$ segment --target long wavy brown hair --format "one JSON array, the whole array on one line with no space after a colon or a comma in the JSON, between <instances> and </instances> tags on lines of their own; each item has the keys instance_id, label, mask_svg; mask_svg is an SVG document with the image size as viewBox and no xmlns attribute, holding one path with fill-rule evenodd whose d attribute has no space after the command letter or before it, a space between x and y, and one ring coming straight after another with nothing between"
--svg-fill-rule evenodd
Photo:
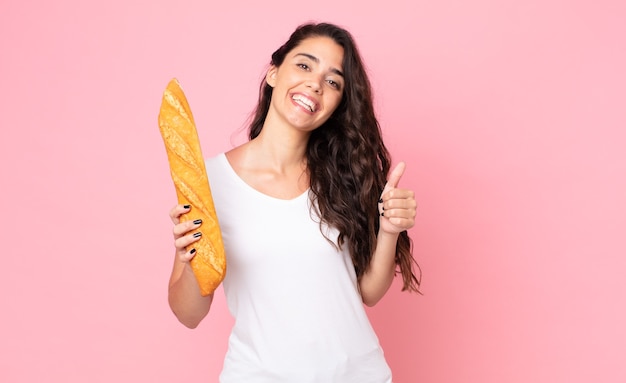
<instances>
[{"instance_id":1,"label":"long wavy brown hair","mask_svg":"<svg viewBox=\"0 0 626 383\"><path fill-rule=\"evenodd\" d=\"M307 38L322 36L331 38L344 49L343 68L345 84L341 102L331 117L322 125L310 134L306 154L312 197L316 202L322 220L339 231L337 246L347 245L359 280L368 269L375 249L379 223L378 202L390 168L390 155L383 142L380 127L373 108L371 85L355 42L350 33L332 23L303 24L293 32L288 41L272 54L270 65L280 66L289 52ZM421 276L419 267L412 255L412 242L406 230L398 236L395 260L403 279L403 290L419 292L420 280L414 272L414 265ZM273 88L263 80L260 87L258 104L254 112L249 130L249 138L254 139L261 131L270 106Z\"/></svg>"}]
</instances>

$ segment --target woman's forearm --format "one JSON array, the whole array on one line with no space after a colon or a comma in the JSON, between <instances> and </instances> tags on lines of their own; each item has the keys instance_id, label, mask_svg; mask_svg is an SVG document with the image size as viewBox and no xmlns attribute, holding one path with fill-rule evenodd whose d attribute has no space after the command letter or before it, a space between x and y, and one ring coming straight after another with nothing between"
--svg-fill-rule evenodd
<instances>
[{"instance_id":1,"label":"woman's forearm","mask_svg":"<svg viewBox=\"0 0 626 383\"><path fill-rule=\"evenodd\" d=\"M206 296L202 296L193 272L188 262L182 262L176 258L169 284L168 295L168 300L170 307L180 322L188 328L195 328L208 313L213 299L213 294Z\"/></svg>"},{"instance_id":2,"label":"woman's forearm","mask_svg":"<svg viewBox=\"0 0 626 383\"><path fill-rule=\"evenodd\" d=\"M363 302L368 306L374 306L386 293L392 284L395 273L396 266L395 261L396 247L398 236L396 233L388 233L381 231L378 236L376 248L373 256L371 260L369 269L363 275L360 281L360 289Z\"/></svg>"}]
</instances>

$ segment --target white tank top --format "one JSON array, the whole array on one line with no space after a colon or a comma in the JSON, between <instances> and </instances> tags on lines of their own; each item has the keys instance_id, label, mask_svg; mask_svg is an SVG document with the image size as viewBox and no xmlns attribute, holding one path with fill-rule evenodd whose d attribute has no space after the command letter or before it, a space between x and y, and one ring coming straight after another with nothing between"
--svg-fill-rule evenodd
<instances>
[{"instance_id":1,"label":"white tank top","mask_svg":"<svg viewBox=\"0 0 626 383\"><path fill-rule=\"evenodd\" d=\"M261 193L244 182L233 170L223 153L206 161L207 170L225 246L227 259L227 272L223 285L229 310L235 319L220 379L221 383L331 383L391 383L391 374L376 336L366 315L357 286L355 271L347 249L337 250L322 234L307 192L291 200L277 199ZM338 231L325 227L325 231L329 239L336 240Z\"/></svg>"}]
</instances>

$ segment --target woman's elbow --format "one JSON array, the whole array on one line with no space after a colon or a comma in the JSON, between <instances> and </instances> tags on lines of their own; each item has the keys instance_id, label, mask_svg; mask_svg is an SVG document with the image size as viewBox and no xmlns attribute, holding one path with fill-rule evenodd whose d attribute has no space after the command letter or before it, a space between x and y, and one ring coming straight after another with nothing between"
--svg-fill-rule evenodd
<instances>
[{"instance_id":1,"label":"woman's elbow","mask_svg":"<svg viewBox=\"0 0 626 383\"><path fill-rule=\"evenodd\" d=\"M362 300L365 305L369 307L374 307L380 300L380 298L362 297Z\"/></svg>"},{"instance_id":2,"label":"woman's elbow","mask_svg":"<svg viewBox=\"0 0 626 383\"><path fill-rule=\"evenodd\" d=\"M206 311L202 310L202 312L197 311L193 311L178 309L171 307L173 313L179 322L189 329L195 329L201 322L208 312L208 310Z\"/></svg>"},{"instance_id":3,"label":"woman's elbow","mask_svg":"<svg viewBox=\"0 0 626 383\"><path fill-rule=\"evenodd\" d=\"M176 313L174 313L176 316L179 322L189 329L193 329L197 328L200 323L202 319L203 318L197 319L199 318L189 318L182 316L176 315Z\"/></svg>"},{"instance_id":4,"label":"woman's elbow","mask_svg":"<svg viewBox=\"0 0 626 383\"><path fill-rule=\"evenodd\" d=\"M201 322L210 310L212 296L204 297L200 301L196 301L192 303L187 301L180 301L170 296L169 303L170 308L180 323L186 327L194 330Z\"/></svg>"},{"instance_id":5,"label":"woman's elbow","mask_svg":"<svg viewBox=\"0 0 626 383\"><path fill-rule=\"evenodd\" d=\"M391 280L381 283L380 281L363 278L360 282L359 286L359 290L361 295L362 301L366 306L371 307L375 306L384 296L387 292L391 285Z\"/></svg>"}]
</instances>

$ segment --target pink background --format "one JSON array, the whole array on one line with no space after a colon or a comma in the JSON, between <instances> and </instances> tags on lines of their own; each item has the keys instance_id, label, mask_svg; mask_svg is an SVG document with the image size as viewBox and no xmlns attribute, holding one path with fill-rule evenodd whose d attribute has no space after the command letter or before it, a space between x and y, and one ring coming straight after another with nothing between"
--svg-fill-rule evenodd
<instances>
[{"instance_id":1,"label":"pink background","mask_svg":"<svg viewBox=\"0 0 626 383\"><path fill-rule=\"evenodd\" d=\"M166 288L173 254L168 210L176 201L156 120L162 91L171 76L180 78L198 123L205 156L224 151L243 139L241 129L256 99L258 84L270 55L300 22L323 19L344 25L354 33L370 69L381 123L394 159L409 163L402 185L416 189L420 206L417 224L411 232L423 272L423 296L400 292L398 283L379 305L368 311L398 382L626 382L626 45L626 3L622 1L514 0L341 2L325 0L312 3L270 0L243 6L237 2L179 1L52 1L4 0L0 6L0 151L3 263L0 281L0 382L215 382L219 373L231 321L220 290L210 316L193 332L178 324L166 304Z\"/></svg>"}]
</instances>

